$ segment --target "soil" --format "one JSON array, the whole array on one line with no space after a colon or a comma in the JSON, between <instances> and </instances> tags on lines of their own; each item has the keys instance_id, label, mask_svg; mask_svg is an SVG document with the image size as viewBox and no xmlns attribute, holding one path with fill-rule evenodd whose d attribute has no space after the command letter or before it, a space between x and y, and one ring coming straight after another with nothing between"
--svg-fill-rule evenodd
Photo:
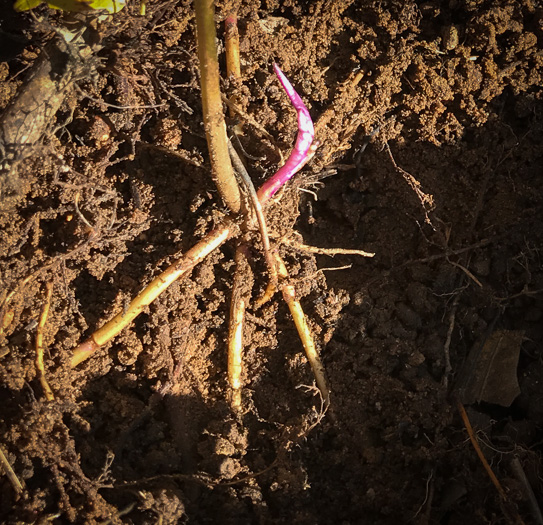
<instances>
[{"instance_id":1,"label":"soil","mask_svg":"<svg viewBox=\"0 0 543 525\"><path fill-rule=\"evenodd\" d=\"M332 392L331 408L323 416L313 377L285 303L279 294L260 309L250 305L244 335L243 414L234 414L229 405L226 348L235 241L229 241L197 267L187 279L174 283L123 333L74 370L69 364L73 348L119 311L155 276L223 219L226 212L212 183L202 121L194 18L190 1L151 1L143 18L136 3L94 26L103 47L59 109L41 146L0 181L0 298L2 302L0 447L24 489L18 493L6 475L0 478L0 518L3 523L89 523L428 524L539 523L533 503L543 504L541 455L543 439L543 176L543 9L530 0L424 2L331 0L314 2L297 0L219 2L216 9L220 43L227 12L238 10L243 81L224 80L224 91L238 102L246 116L230 118L229 126L241 125L248 169L257 186L279 167L276 146L287 156L296 136L296 115L274 76L271 64L278 62L310 109L321 145L312 161L268 209L272 241L283 255L318 344ZM505 385L517 376L520 392L508 407L476 399L465 406L482 450L505 491L503 500L475 452L457 408L458 385L470 353L497 331L522 331L518 363L495 379ZM18 14L3 0L2 50L0 104L7 107L53 30L83 17L38 8L39 24L28 13ZM51 307L45 326L45 372L55 400L46 402L35 363L35 338L48 282L53 284ZM254 300L268 281L257 234L250 249ZM373 258L313 253L295 243L325 248L360 249L376 253ZM250 122L255 121L273 137L273 142Z\"/></svg>"}]
</instances>

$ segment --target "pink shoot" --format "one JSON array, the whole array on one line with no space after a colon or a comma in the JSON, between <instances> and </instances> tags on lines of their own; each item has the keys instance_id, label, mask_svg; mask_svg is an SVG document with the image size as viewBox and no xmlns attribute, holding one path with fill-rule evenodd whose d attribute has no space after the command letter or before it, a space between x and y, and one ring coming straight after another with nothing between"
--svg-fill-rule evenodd
<instances>
[{"instance_id":1,"label":"pink shoot","mask_svg":"<svg viewBox=\"0 0 543 525\"><path fill-rule=\"evenodd\" d=\"M257 194L259 201L263 204L269 200L274 194L304 166L308 159L314 136L314 127L308 110L301 98L294 89L292 85L278 66L274 63L274 70L293 105L297 112L298 120L298 133L295 146L285 164L260 187Z\"/></svg>"}]
</instances>

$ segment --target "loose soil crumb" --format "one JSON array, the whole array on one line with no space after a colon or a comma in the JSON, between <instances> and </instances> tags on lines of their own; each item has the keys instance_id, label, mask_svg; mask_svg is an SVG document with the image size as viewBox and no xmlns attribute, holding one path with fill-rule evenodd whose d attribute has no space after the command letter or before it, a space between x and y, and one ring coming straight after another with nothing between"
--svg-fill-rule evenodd
<instances>
[{"instance_id":1,"label":"loose soil crumb","mask_svg":"<svg viewBox=\"0 0 543 525\"><path fill-rule=\"evenodd\" d=\"M235 245L233 241L211 255L186 279L171 286L129 328L80 367L70 369L71 349L124 307L157 274L221 220L225 212L211 181L202 121L192 3L157 0L141 18L136 4L93 27L103 45L93 71L65 100L42 146L16 168L16 179L0 178L0 382L0 447L24 488L19 496L5 475L0 478L0 519L6 523L285 523L474 524L507 523L518 513L526 523L535 522L525 489L512 466L517 457L541 506L543 351L543 178L543 10L530 1L473 2L239 1L217 3L218 23L234 8L238 15L243 82L224 81L224 90L273 137L274 143L241 117L244 147L251 176L258 185L278 167L277 145L287 155L296 134L296 115L272 73L272 62L279 63L307 104L317 125L320 147L311 163L267 211L272 242L300 233L306 245L375 251L375 258L307 254L283 242L280 247L320 348L332 392L331 410L322 417L312 375L286 306L278 295L261 309L250 308L244 340L244 413L240 418L230 411L226 371L226 337ZM498 329L524 331L517 374L521 393L509 408L479 402L466 408L485 454L509 498L504 505L476 455L455 406L455 386L469 353ZM23 45L0 63L0 108L8 106L52 29L69 23L68 15L37 8L48 19L37 26L29 14L14 14L6 0L1 3L10 20L0 37ZM34 338L47 281L55 286L45 333L47 378L56 400L46 403L35 366ZM255 281L253 299L263 291L267 277L258 239L251 250ZM387 144L395 162L433 201L426 208L388 155Z\"/></svg>"}]
</instances>

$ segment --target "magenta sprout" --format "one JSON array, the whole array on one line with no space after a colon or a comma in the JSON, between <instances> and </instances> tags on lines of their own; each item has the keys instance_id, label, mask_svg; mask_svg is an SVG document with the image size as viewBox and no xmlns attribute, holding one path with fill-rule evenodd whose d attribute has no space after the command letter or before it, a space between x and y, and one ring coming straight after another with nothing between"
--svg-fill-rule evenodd
<instances>
[{"instance_id":1,"label":"magenta sprout","mask_svg":"<svg viewBox=\"0 0 543 525\"><path fill-rule=\"evenodd\" d=\"M259 201L263 204L269 200L285 183L293 177L304 165L307 162L314 136L314 127L308 110L301 98L294 89L292 85L276 63L274 66L274 70L288 96L297 112L298 120L298 133L296 143L292 152L284 165L260 187L257 194Z\"/></svg>"}]
</instances>

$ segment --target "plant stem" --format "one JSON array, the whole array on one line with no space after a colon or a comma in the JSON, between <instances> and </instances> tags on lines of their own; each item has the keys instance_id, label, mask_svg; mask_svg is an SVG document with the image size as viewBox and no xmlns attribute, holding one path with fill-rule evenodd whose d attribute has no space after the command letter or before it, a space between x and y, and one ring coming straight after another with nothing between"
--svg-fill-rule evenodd
<instances>
[{"instance_id":1,"label":"plant stem","mask_svg":"<svg viewBox=\"0 0 543 525\"><path fill-rule=\"evenodd\" d=\"M214 15L214 0L194 0L196 16L197 38L204 125L206 134L212 169L213 179L225 203L233 213L238 213L240 209L240 193L232 167L228 151L226 129L221 98Z\"/></svg>"}]
</instances>

